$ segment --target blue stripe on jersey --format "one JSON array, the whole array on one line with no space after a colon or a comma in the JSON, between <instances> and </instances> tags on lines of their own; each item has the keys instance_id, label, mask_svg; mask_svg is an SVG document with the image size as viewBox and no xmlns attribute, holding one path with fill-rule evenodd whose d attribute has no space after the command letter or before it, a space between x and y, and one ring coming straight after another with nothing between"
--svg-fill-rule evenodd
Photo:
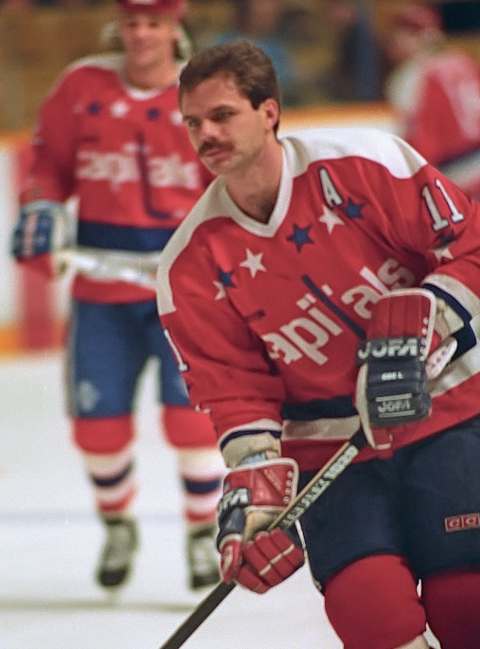
<instances>
[{"instance_id":1,"label":"blue stripe on jersey","mask_svg":"<svg viewBox=\"0 0 480 649\"><path fill-rule=\"evenodd\" d=\"M453 361L471 349L476 346L477 342L476 336L471 326L467 325L452 335L457 341L457 349L452 357L451 361Z\"/></svg>"},{"instance_id":2,"label":"blue stripe on jersey","mask_svg":"<svg viewBox=\"0 0 480 649\"><path fill-rule=\"evenodd\" d=\"M356 416L358 413L354 406L353 401L351 396L338 396L330 399L320 399L299 403L284 403L282 410L282 418L296 421L310 421L323 418L339 418Z\"/></svg>"},{"instance_id":3,"label":"blue stripe on jersey","mask_svg":"<svg viewBox=\"0 0 480 649\"><path fill-rule=\"evenodd\" d=\"M457 349L451 360L453 361L474 347L477 343L476 336L470 324L471 318L471 314L453 295L433 284L425 283L421 287L428 289L439 298L444 300L456 313L465 323L465 327L451 335L457 340Z\"/></svg>"},{"instance_id":4,"label":"blue stripe on jersey","mask_svg":"<svg viewBox=\"0 0 480 649\"><path fill-rule=\"evenodd\" d=\"M133 468L134 464L132 460L122 471L114 475L104 478L100 478L96 477L92 474L90 474L91 479L94 484L98 487L109 487L117 485L121 482L129 475Z\"/></svg>"},{"instance_id":5,"label":"blue stripe on jersey","mask_svg":"<svg viewBox=\"0 0 480 649\"><path fill-rule=\"evenodd\" d=\"M202 495L211 493L219 489L221 483L221 479L205 480L195 480L183 478L182 482L185 489L188 493L193 494Z\"/></svg>"},{"instance_id":6,"label":"blue stripe on jersey","mask_svg":"<svg viewBox=\"0 0 480 649\"><path fill-rule=\"evenodd\" d=\"M311 277L305 274L306 275L302 275L302 281L323 304L350 328L350 330L362 340L366 338L365 330L354 321L336 304L315 284Z\"/></svg>"},{"instance_id":7,"label":"blue stripe on jersey","mask_svg":"<svg viewBox=\"0 0 480 649\"><path fill-rule=\"evenodd\" d=\"M222 451L226 445L233 440L241 437L253 435L268 434L277 439L280 439L281 435L281 430L274 430L262 428L260 429L245 429L233 431L229 434L221 441L219 446Z\"/></svg>"},{"instance_id":8,"label":"blue stripe on jersey","mask_svg":"<svg viewBox=\"0 0 480 649\"><path fill-rule=\"evenodd\" d=\"M433 293L439 298L444 300L455 312L463 321L466 325L470 322L472 318L471 313L450 293L444 290L433 284L425 283L421 287L429 290Z\"/></svg>"},{"instance_id":9,"label":"blue stripe on jersey","mask_svg":"<svg viewBox=\"0 0 480 649\"><path fill-rule=\"evenodd\" d=\"M151 252L162 250L174 232L174 229L146 228L142 228L127 226L122 226L103 223L79 221L78 225L77 238L78 244L82 246L116 250L125 250L147 252Z\"/></svg>"}]
</instances>

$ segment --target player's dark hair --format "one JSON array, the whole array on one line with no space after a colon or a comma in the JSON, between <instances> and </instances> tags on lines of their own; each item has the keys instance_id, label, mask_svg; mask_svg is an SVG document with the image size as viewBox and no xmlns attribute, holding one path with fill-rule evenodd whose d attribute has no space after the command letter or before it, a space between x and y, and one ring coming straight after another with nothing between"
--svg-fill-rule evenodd
<instances>
[{"instance_id":1,"label":"player's dark hair","mask_svg":"<svg viewBox=\"0 0 480 649\"><path fill-rule=\"evenodd\" d=\"M224 74L233 78L240 93L248 99L255 110L266 100L272 98L281 106L280 91L277 76L272 62L265 52L247 41L240 40L207 48L194 55L183 69L180 76L180 98L185 91L191 91L202 82L218 74ZM273 130L277 131L279 125L278 121Z\"/></svg>"}]
</instances>

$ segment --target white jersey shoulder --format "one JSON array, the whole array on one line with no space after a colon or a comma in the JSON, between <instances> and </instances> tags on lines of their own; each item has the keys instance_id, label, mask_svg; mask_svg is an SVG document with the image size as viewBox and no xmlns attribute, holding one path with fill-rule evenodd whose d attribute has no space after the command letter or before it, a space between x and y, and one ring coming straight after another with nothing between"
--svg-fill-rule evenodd
<instances>
[{"instance_id":1,"label":"white jersey shoulder","mask_svg":"<svg viewBox=\"0 0 480 649\"><path fill-rule=\"evenodd\" d=\"M60 88L79 70L86 69L96 69L111 72L120 76L121 71L124 63L124 53L107 53L83 57L73 62L66 67L53 85L47 97L52 96Z\"/></svg>"},{"instance_id":2,"label":"white jersey shoulder","mask_svg":"<svg viewBox=\"0 0 480 649\"><path fill-rule=\"evenodd\" d=\"M330 128L308 129L290 133L281 139L289 158L289 165L294 176L300 175L305 172L308 166L315 161L357 157L381 164L394 176L398 178L408 178L415 174L420 168L426 164L426 160L406 142L394 134L379 129L369 128Z\"/></svg>"},{"instance_id":3,"label":"white jersey shoulder","mask_svg":"<svg viewBox=\"0 0 480 649\"><path fill-rule=\"evenodd\" d=\"M87 69L91 69L104 70L108 72L112 72L119 75L122 68L125 56L121 53L99 54L91 56L86 56L71 63L63 71L53 85L46 98L48 98L55 94L58 89L64 86L68 81L78 70Z\"/></svg>"},{"instance_id":4,"label":"white jersey shoulder","mask_svg":"<svg viewBox=\"0 0 480 649\"><path fill-rule=\"evenodd\" d=\"M385 92L389 102L394 108L402 114L411 115L417 110L422 91L430 64L429 57L421 56L413 58L398 66L389 76L385 85Z\"/></svg>"},{"instance_id":5,"label":"white jersey shoulder","mask_svg":"<svg viewBox=\"0 0 480 649\"><path fill-rule=\"evenodd\" d=\"M114 52L110 53L105 53L87 56L81 58L71 63L64 72L69 73L81 68L95 68L119 73L121 71L124 64L125 55L120 52Z\"/></svg>"},{"instance_id":6,"label":"white jersey shoulder","mask_svg":"<svg viewBox=\"0 0 480 649\"><path fill-rule=\"evenodd\" d=\"M84 69L91 71L100 71L109 72L116 76L124 90L132 99L141 101L150 99L162 93L164 89L158 88L154 88L144 89L133 86L126 81L124 72L125 64L125 54L121 52L115 52L113 53L105 53L84 57L69 65L65 70L61 80L78 71ZM181 63L177 67L180 75L181 67Z\"/></svg>"}]
</instances>

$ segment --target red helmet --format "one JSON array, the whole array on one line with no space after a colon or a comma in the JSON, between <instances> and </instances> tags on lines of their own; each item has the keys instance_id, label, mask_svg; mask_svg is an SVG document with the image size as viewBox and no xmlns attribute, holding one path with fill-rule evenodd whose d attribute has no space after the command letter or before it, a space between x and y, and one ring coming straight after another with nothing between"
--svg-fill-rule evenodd
<instances>
[{"instance_id":1,"label":"red helmet","mask_svg":"<svg viewBox=\"0 0 480 649\"><path fill-rule=\"evenodd\" d=\"M417 4L409 4L402 8L392 16L391 25L394 28L403 28L412 31L422 31L428 29L442 30L441 22L439 14L433 7Z\"/></svg>"},{"instance_id":2,"label":"red helmet","mask_svg":"<svg viewBox=\"0 0 480 649\"><path fill-rule=\"evenodd\" d=\"M186 9L186 5L185 0L117 0L118 5L124 10L133 12L169 13L178 19L182 18L184 16Z\"/></svg>"}]
</instances>

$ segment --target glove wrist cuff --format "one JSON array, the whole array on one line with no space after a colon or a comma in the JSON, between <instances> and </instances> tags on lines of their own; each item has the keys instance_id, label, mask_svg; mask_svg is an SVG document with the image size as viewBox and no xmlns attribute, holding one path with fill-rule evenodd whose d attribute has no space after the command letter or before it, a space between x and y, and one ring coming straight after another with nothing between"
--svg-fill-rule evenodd
<instances>
[{"instance_id":1,"label":"glove wrist cuff","mask_svg":"<svg viewBox=\"0 0 480 649\"><path fill-rule=\"evenodd\" d=\"M279 432L265 428L252 434L248 433L242 434L237 434L243 431L232 430L228 431L220 440L220 445L225 464L232 469L244 463L245 459L260 454L264 454L267 460L278 458L281 454L281 449L279 436Z\"/></svg>"}]
</instances>

